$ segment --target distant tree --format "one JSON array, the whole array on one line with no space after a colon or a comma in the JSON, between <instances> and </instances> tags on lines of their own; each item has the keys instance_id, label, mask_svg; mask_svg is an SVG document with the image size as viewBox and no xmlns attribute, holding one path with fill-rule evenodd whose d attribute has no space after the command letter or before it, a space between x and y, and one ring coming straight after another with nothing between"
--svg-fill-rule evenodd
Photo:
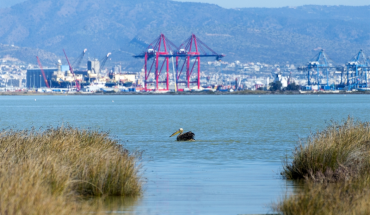
<instances>
[{"instance_id":1,"label":"distant tree","mask_svg":"<svg viewBox=\"0 0 370 215\"><path fill-rule=\"evenodd\" d=\"M270 86L270 91L274 91L281 90L282 84L280 81L275 81L277 82L273 82L269 84Z\"/></svg>"},{"instance_id":2,"label":"distant tree","mask_svg":"<svg viewBox=\"0 0 370 215\"><path fill-rule=\"evenodd\" d=\"M300 85L298 85L293 82L294 83L289 84L286 89L286 90L291 91L296 91L300 89Z\"/></svg>"},{"instance_id":3,"label":"distant tree","mask_svg":"<svg viewBox=\"0 0 370 215\"><path fill-rule=\"evenodd\" d=\"M259 87L257 90L263 91L264 89L264 87Z\"/></svg>"}]
</instances>

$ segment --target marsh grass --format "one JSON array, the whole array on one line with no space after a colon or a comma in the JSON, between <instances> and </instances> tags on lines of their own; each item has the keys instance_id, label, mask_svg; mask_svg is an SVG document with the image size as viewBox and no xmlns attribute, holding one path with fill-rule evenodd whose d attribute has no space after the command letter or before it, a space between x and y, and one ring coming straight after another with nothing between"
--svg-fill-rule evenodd
<instances>
[{"instance_id":1,"label":"marsh grass","mask_svg":"<svg viewBox=\"0 0 370 215\"><path fill-rule=\"evenodd\" d=\"M273 209L286 215L297 214L370 214L370 203L368 200L370 197L370 124L366 122L355 121L351 117L339 124L334 122L324 130L311 135L304 144L300 144L293 153L293 159L291 162L285 161L282 174L285 178L304 182L303 188L293 195L283 197L281 201L274 205Z\"/></svg>"},{"instance_id":2,"label":"marsh grass","mask_svg":"<svg viewBox=\"0 0 370 215\"><path fill-rule=\"evenodd\" d=\"M360 175L370 170L370 124L366 122L355 121L351 118L349 118L341 124L334 122L324 130L313 134L309 137L305 143L301 143L296 149L293 154L293 159L291 163L286 159L282 175L288 179L310 179L320 181L335 182L341 180L348 180Z\"/></svg>"},{"instance_id":3,"label":"marsh grass","mask_svg":"<svg viewBox=\"0 0 370 215\"><path fill-rule=\"evenodd\" d=\"M341 214L345 215L350 214L370 214L370 189L369 177L353 180L351 181L321 184L323 183L315 183L309 180L297 194L283 197L281 201L271 207L276 211L286 215L294 215L298 214L305 215L336 215Z\"/></svg>"},{"instance_id":4,"label":"marsh grass","mask_svg":"<svg viewBox=\"0 0 370 215\"><path fill-rule=\"evenodd\" d=\"M0 214L77 214L92 211L99 211L98 207L76 201L86 197L98 196L102 197L111 196L128 196L133 197L141 194L141 182L139 172L138 154L131 154L116 141L110 138L108 133L86 130L81 130L67 126L56 128L49 128L44 131L37 131L33 130L27 131L4 130L0 132Z\"/></svg>"}]
</instances>

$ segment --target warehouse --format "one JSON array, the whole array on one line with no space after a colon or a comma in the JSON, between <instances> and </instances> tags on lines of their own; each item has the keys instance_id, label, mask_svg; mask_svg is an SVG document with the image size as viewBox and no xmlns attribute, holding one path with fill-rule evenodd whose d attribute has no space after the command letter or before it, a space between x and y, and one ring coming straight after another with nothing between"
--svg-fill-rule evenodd
<instances>
[{"instance_id":1,"label":"warehouse","mask_svg":"<svg viewBox=\"0 0 370 215\"><path fill-rule=\"evenodd\" d=\"M42 73L40 69L29 69L28 71L27 69L26 80L26 86L28 89L37 88L45 88L46 86L44 79L42 76ZM51 83L54 71L55 72L59 70L56 68L54 69L44 69L44 70L47 82L48 80L49 85L51 85Z\"/></svg>"}]
</instances>

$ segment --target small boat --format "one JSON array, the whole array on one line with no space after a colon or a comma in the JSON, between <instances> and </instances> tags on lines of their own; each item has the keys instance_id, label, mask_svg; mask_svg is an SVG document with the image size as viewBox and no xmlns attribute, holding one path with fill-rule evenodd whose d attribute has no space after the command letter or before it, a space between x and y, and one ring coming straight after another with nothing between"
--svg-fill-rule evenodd
<instances>
[{"instance_id":1,"label":"small boat","mask_svg":"<svg viewBox=\"0 0 370 215\"><path fill-rule=\"evenodd\" d=\"M183 129L181 127L179 130L174 133L169 137L172 137L176 135L176 134L180 134L177 137L177 141L195 141L194 137L195 135L194 133L190 131L186 133L183 133Z\"/></svg>"},{"instance_id":2,"label":"small boat","mask_svg":"<svg viewBox=\"0 0 370 215\"><path fill-rule=\"evenodd\" d=\"M112 88L102 88L100 89L104 92L114 92L114 89Z\"/></svg>"},{"instance_id":3,"label":"small boat","mask_svg":"<svg viewBox=\"0 0 370 215\"><path fill-rule=\"evenodd\" d=\"M305 91L299 90L299 93L302 94L311 93L309 91Z\"/></svg>"},{"instance_id":4,"label":"small boat","mask_svg":"<svg viewBox=\"0 0 370 215\"><path fill-rule=\"evenodd\" d=\"M337 90L325 90L327 91L322 91L322 93L330 93L328 94L333 93L338 93L341 91Z\"/></svg>"},{"instance_id":5,"label":"small boat","mask_svg":"<svg viewBox=\"0 0 370 215\"><path fill-rule=\"evenodd\" d=\"M89 85L83 88L83 91L88 92L92 92L101 91L103 87L104 89L105 87L105 83L101 82L94 82Z\"/></svg>"},{"instance_id":6,"label":"small boat","mask_svg":"<svg viewBox=\"0 0 370 215\"><path fill-rule=\"evenodd\" d=\"M216 90L211 88L205 88L201 91L206 92L216 92Z\"/></svg>"}]
</instances>

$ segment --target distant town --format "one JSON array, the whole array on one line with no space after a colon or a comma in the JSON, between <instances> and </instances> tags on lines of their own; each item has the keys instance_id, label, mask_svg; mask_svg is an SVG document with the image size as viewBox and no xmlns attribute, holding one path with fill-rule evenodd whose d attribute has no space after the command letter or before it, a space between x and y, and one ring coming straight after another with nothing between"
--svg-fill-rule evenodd
<instances>
[{"instance_id":1,"label":"distant town","mask_svg":"<svg viewBox=\"0 0 370 215\"><path fill-rule=\"evenodd\" d=\"M288 90L293 90L302 92L311 91L339 92L339 90L350 91L368 91L368 76L369 62L366 57L361 61L362 49L358 54L356 59L342 66L335 66L326 60L327 58L323 50L318 55L316 60L309 62L304 68L288 63L282 65L278 64L273 65L260 62L228 62L220 59L211 61L199 61L199 75L193 74L195 66L198 62L196 58L182 61L177 59L175 64L173 58L167 57L162 61L154 59L149 70L146 65L140 71L125 71L121 65L104 66L112 53L108 53L104 59L88 59L84 61L85 49L79 57L74 59L73 64L65 65L59 59L54 68L47 67L43 68L40 59L38 64L27 64L9 56L0 59L0 92L26 92L49 93L74 93L78 92L85 93L108 92L155 92L194 91L218 91L229 92L245 90L261 90L265 91ZM150 59L151 49L143 55ZM167 71L161 72L167 61ZM155 71L149 72L156 63Z\"/></svg>"},{"instance_id":2,"label":"distant town","mask_svg":"<svg viewBox=\"0 0 370 215\"><path fill-rule=\"evenodd\" d=\"M73 72L75 76L74 78L68 65L62 65L60 60L55 68L51 68L47 67L43 68L47 82L50 88L49 90L47 86L39 66L35 64L26 64L8 56L7 58L0 59L0 92L28 91L37 92L62 92L71 89L75 86L75 79L83 83L82 90L93 92L105 90L108 91L142 91L143 87L144 71L123 71L120 65L100 69L100 62L97 60L87 61L86 65ZM246 89L251 90L255 90L268 87L270 83L276 80L274 74L290 74L295 75L294 80L297 84L303 85L307 84L307 80L303 76L302 72L298 72L294 64L286 64L285 66L273 65L257 62L241 63L243 62L208 61L204 66L205 69L200 73L200 82L202 87L223 90L241 90ZM293 76L280 76L280 80L285 88L287 86L289 77L293 80ZM170 90L175 90L173 71L169 73L170 82ZM155 75L150 73L148 81L153 81ZM150 84L148 89L154 89L154 85ZM180 88L184 84L178 84Z\"/></svg>"}]
</instances>

